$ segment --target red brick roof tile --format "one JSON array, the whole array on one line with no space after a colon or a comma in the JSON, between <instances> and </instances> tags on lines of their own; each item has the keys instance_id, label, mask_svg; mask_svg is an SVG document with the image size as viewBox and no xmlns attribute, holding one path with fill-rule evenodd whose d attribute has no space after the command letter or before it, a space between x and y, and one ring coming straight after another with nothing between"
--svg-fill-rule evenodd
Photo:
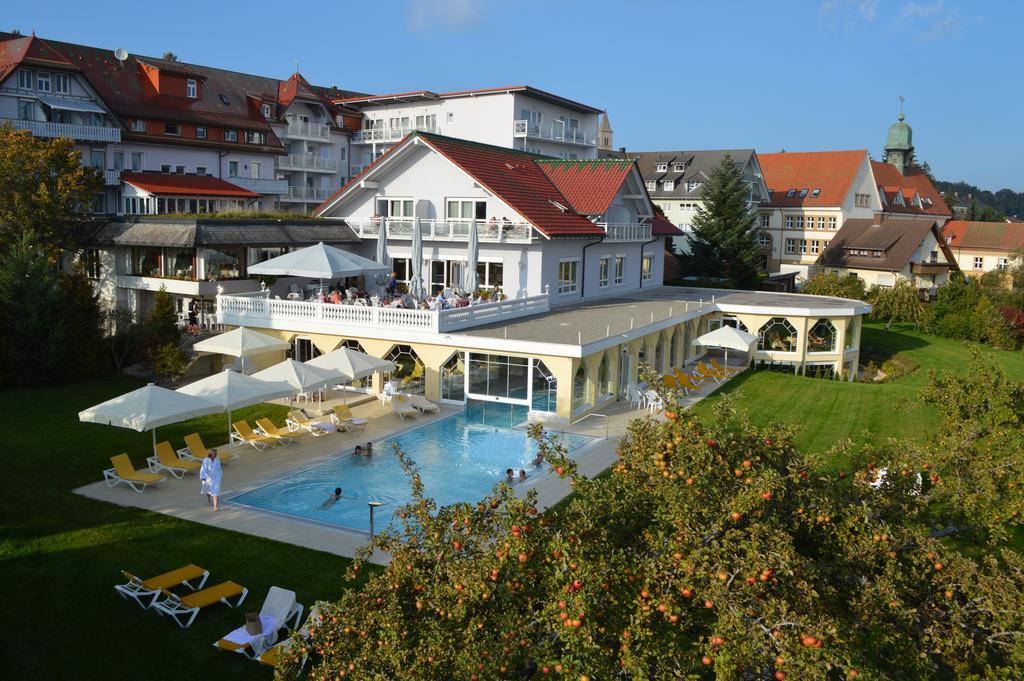
<instances>
[{"instance_id":1,"label":"red brick roof tile","mask_svg":"<svg viewBox=\"0 0 1024 681\"><path fill-rule=\"evenodd\" d=\"M656 213L651 221L652 227L652 236L682 236L684 233L663 215Z\"/></svg>"},{"instance_id":2,"label":"red brick roof tile","mask_svg":"<svg viewBox=\"0 0 1024 681\"><path fill-rule=\"evenodd\" d=\"M945 224L942 231L944 236L950 239L950 246L954 248L971 248L985 250L996 250L1009 252L1024 248L1024 223L989 222L957 220L951 220Z\"/></svg>"},{"instance_id":3,"label":"red brick roof tile","mask_svg":"<svg viewBox=\"0 0 1024 681\"><path fill-rule=\"evenodd\" d=\"M776 207L827 207L840 206L849 192L857 172L867 155L865 150L846 151L759 153L758 157L765 182L771 192L769 205ZM791 198L786 195L792 188L797 194ZM802 199L799 192L805 189L807 193ZM813 195L815 189L821 189L817 197Z\"/></svg>"},{"instance_id":4,"label":"red brick roof tile","mask_svg":"<svg viewBox=\"0 0 1024 681\"><path fill-rule=\"evenodd\" d=\"M884 207L885 212L942 216L950 216L951 212L940 193L924 173L916 168L909 169L906 174L901 174L896 167L888 163L871 161L871 166L876 185L884 189L888 204ZM906 205L900 206L892 203L890 193L902 190ZM916 191L922 199L922 206L914 206L910 200Z\"/></svg>"},{"instance_id":5,"label":"red brick roof tile","mask_svg":"<svg viewBox=\"0 0 1024 681\"><path fill-rule=\"evenodd\" d=\"M259 198L260 195L221 179L210 176L185 175L143 172L139 173L124 172L121 177L123 181L152 194L163 195L225 197Z\"/></svg>"},{"instance_id":6,"label":"red brick roof tile","mask_svg":"<svg viewBox=\"0 0 1024 681\"><path fill-rule=\"evenodd\" d=\"M634 166L635 161L619 159L593 159L571 160L544 159L537 161L543 171L579 213L594 216L603 215L609 207Z\"/></svg>"}]
</instances>

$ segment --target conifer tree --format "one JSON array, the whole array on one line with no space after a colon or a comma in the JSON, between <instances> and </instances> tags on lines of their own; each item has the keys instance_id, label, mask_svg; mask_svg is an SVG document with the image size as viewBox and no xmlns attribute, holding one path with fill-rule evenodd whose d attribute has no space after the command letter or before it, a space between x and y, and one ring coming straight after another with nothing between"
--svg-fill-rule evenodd
<instances>
[{"instance_id":1,"label":"conifer tree","mask_svg":"<svg viewBox=\"0 0 1024 681\"><path fill-rule=\"evenodd\" d=\"M755 227L756 215L749 207L749 188L742 175L742 170L727 154L712 172L710 181L705 185L703 206L698 209L689 235L690 247L689 264L693 274L707 277L724 278L735 288L751 288L756 284L762 256Z\"/></svg>"}]
</instances>

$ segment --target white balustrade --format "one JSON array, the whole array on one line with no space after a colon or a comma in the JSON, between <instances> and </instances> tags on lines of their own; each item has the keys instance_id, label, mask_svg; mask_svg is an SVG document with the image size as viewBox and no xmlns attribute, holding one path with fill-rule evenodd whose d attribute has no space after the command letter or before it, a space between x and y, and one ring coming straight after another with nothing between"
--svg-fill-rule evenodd
<instances>
[{"instance_id":1,"label":"white balustrade","mask_svg":"<svg viewBox=\"0 0 1024 681\"><path fill-rule=\"evenodd\" d=\"M281 200L308 200L323 201L330 195L329 191L321 188L313 187L309 187L289 186L287 193L281 197Z\"/></svg>"},{"instance_id":2,"label":"white balustrade","mask_svg":"<svg viewBox=\"0 0 1024 681\"><path fill-rule=\"evenodd\" d=\"M580 128L572 128L560 121L553 121L546 126L534 123L526 119L513 120L513 136L533 138L580 145L593 146L597 143L593 137L588 137Z\"/></svg>"},{"instance_id":3,"label":"white balustrade","mask_svg":"<svg viewBox=\"0 0 1024 681\"><path fill-rule=\"evenodd\" d=\"M375 238L380 234L381 223L385 225L388 239L411 239L414 222L409 218L343 218L359 237L366 238ZM498 221L477 221L478 241L492 243L512 242L527 243L531 241L533 229L531 224L526 222ZM468 241L472 220L438 220L420 219L421 235L424 240L446 241Z\"/></svg>"},{"instance_id":4,"label":"white balustrade","mask_svg":"<svg viewBox=\"0 0 1024 681\"><path fill-rule=\"evenodd\" d=\"M412 132L417 131L433 133L438 131L436 126L426 125L411 125L409 126L391 127L387 126L362 129L355 132L351 139L351 144L391 143L399 141Z\"/></svg>"},{"instance_id":5,"label":"white balustrade","mask_svg":"<svg viewBox=\"0 0 1024 681\"><path fill-rule=\"evenodd\" d=\"M54 138L68 138L76 140L104 142L121 142L121 129L116 127L94 126L62 123L4 118L0 118L0 124L8 123L17 129L30 131L35 137Z\"/></svg>"},{"instance_id":6,"label":"white balustrade","mask_svg":"<svg viewBox=\"0 0 1024 681\"><path fill-rule=\"evenodd\" d=\"M316 170L330 171L332 172L338 170L338 159L331 157L324 157L309 155L294 154L283 156L278 158L278 169L285 169Z\"/></svg>"},{"instance_id":7,"label":"white balustrade","mask_svg":"<svg viewBox=\"0 0 1024 681\"><path fill-rule=\"evenodd\" d=\"M652 226L647 223L596 223L605 229L606 235L606 241L649 241L652 237Z\"/></svg>"},{"instance_id":8,"label":"white balustrade","mask_svg":"<svg viewBox=\"0 0 1024 681\"><path fill-rule=\"evenodd\" d=\"M310 123L295 121L288 123L286 130L285 136L290 137L311 138L319 140L328 140L330 137L330 126L322 124Z\"/></svg>"}]
</instances>

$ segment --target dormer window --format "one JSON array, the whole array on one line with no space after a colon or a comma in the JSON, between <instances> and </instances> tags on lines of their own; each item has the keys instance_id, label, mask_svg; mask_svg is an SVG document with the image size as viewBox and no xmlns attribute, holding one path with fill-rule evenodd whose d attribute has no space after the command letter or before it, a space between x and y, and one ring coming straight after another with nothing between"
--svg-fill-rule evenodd
<instances>
[{"instance_id":1,"label":"dormer window","mask_svg":"<svg viewBox=\"0 0 1024 681\"><path fill-rule=\"evenodd\" d=\"M659 163L657 164L656 165L656 172L667 172L667 163Z\"/></svg>"},{"instance_id":2,"label":"dormer window","mask_svg":"<svg viewBox=\"0 0 1024 681\"><path fill-rule=\"evenodd\" d=\"M683 172L685 169L685 163L677 162L673 164L673 171L676 172Z\"/></svg>"},{"instance_id":3,"label":"dormer window","mask_svg":"<svg viewBox=\"0 0 1024 681\"><path fill-rule=\"evenodd\" d=\"M251 144L266 144L266 133L259 131L245 131L245 142Z\"/></svg>"},{"instance_id":4,"label":"dormer window","mask_svg":"<svg viewBox=\"0 0 1024 681\"><path fill-rule=\"evenodd\" d=\"M687 191L692 192L696 190L700 185L700 183L696 181L687 181Z\"/></svg>"},{"instance_id":5,"label":"dormer window","mask_svg":"<svg viewBox=\"0 0 1024 681\"><path fill-rule=\"evenodd\" d=\"M271 115L271 108L270 104L265 103L261 105L261 114L265 119L269 119Z\"/></svg>"},{"instance_id":6,"label":"dormer window","mask_svg":"<svg viewBox=\"0 0 1024 681\"><path fill-rule=\"evenodd\" d=\"M207 128L204 126L196 126L196 139L207 139L208 134L207 133Z\"/></svg>"},{"instance_id":7,"label":"dormer window","mask_svg":"<svg viewBox=\"0 0 1024 681\"><path fill-rule=\"evenodd\" d=\"M675 185L674 181L668 180L667 180L663 182L663 190L668 191L673 191L674 189L674 185Z\"/></svg>"},{"instance_id":8,"label":"dormer window","mask_svg":"<svg viewBox=\"0 0 1024 681\"><path fill-rule=\"evenodd\" d=\"M229 142L237 142L237 130L230 129L224 131L224 141Z\"/></svg>"},{"instance_id":9,"label":"dormer window","mask_svg":"<svg viewBox=\"0 0 1024 681\"><path fill-rule=\"evenodd\" d=\"M51 77L50 73L44 72L38 72L36 78L36 86L39 91L44 92L51 92Z\"/></svg>"},{"instance_id":10,"label":"dormer window","mask_svg":"<svg viewBox=\"0 0 1024 681\"><path fill-rule=\"evenodd\" d=\"M165 135L174 136L180 136L181 132L180 125L179 123L169 122L165 122Z\"/></svg>"},{"instance_id":11,"label":"dormer window","mask_svg":"<svg viewBox=\"0 0 1024 681\"><path fill-rule=\"evenodd\" d=\"M648 191L655 191L657 183L653 180L647 180L649 181L645 181L645 186Z\"/></svg>"},{"instance_id":12,"label":"dormer window","mask_svg":"<svg viewBox=\"0 0 1024 681\"><path fill-rule=\"evenodd\" d=\"M197 81L194 79L187 79L186 84L186 96L191 99L196 99L198 95Z\"/></svg>"},{"instance_id":13,"label":"dormer window","mask_svg":"<svg viewBox=\"0 0 1024 681\"><path fill-rule=\"evenodd\" d=\"M132 119L131 124L131 132L137 132L142 133L146 132L146 124L144 120L140 119Z\"/></svg>"}]
</instances>

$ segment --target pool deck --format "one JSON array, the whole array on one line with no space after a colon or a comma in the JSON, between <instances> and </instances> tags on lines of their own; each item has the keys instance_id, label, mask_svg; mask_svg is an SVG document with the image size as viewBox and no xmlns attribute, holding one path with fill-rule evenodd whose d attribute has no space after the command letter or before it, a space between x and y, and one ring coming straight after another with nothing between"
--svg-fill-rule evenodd
<instances>
[{"instance_id":1,"label":"pool deck","mask_svg":"<svg viewBox=\"0 0 1024 681\"><path fill-rule=\"evenodd\" d=\"M355 416L370 419L365 429L316 437L307 434L298 445L273 447L260 453L248 446L229 449L239 453L241 458L223 465L221 508L216 513L207 504L196 475L186 475L182 481L169 476L163 484L139 494L122 484L110 489L102 480L76 489L76 493L101 501L138 508L216 527L292 544L349 558L368 543L368 533L275 514L237 505L225 500L337 456L339 451L350 451L358 444L383 441L424 424L456 413L462 409L441 404L441 413L402 420L374 398L352 408ZM576 424L556 426L556 430L601 438L573 454L582 475L593 478L615 462L618 442L633 419L644 415L625 401L612 401L597 410L604 418L588 418ZM546 510L573 491L567 481L549 471L516 488L517 495L524 496L529 488L537 489L539 507ZM720 387L711 381L698 392L682 400L681 406L691 406ZM390 556L378 551L372 557L373 562L387 564ZM141 451L136 457L136 464L141 463ZM176 449L184 443L171 442Z\"/></svg>"}]
</instances>

